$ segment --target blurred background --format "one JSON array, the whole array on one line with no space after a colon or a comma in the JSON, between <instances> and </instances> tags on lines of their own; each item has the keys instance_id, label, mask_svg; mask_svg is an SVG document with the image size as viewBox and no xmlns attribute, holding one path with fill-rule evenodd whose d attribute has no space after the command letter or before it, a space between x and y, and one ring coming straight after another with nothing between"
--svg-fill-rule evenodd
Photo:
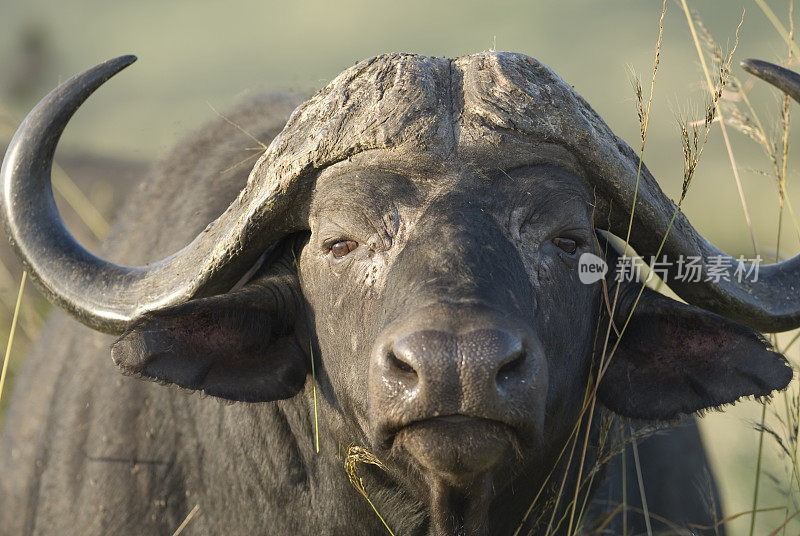
<instances>
[{"instance_id":1,"label":"blurred background","mask_svg":"<svg viewBox=\"0 0 800 536\"><path fill-rule=\"evenodd\" d=\"M73 231L93 249L103 237L116 209L154 161L165 156L176 142L249 94L272 90L315 91L352 63L383 52L400 51L452 57L489 49L524 52L551 66L593 105L617 134L639 149L640 129L631 72L639 74L647 101L662 4L660 0L479 1L363 0L277 2L266 0L221 3L182 0L123 2L93 0L0 2L0 9L0 147L5 145L25 113L50 89L73 74L115 55L134 53L140 61L102 88L78 113L67 130L57 156L56 184L59 203ZM709 68L713 70L713 38L724 56L734 47L737 27L743 17L731 73L741 81L723 96L723 120L735 120L727 128L731 151L726 148L719 124L715 124L683 206L690 219L712 242L735 255L790 256L800 251L798 227L786 208L778 250L779 182L769 152L782 156L782 95L752 80L737 65L746 56L785 63L789 47L769 18L769 10L787 30L792 26L787 0L690 0L696 31ZM644 159L670 197L680 197L684 163L679 123L703 119L710 94L682 2L668 2L659 64ZM728 515L751 511L759 448L762 404L749 400L721 413L711 412L701 420ZM778 395L766 410L766 424L776 433L764 435L758 508L781 508L758 514L755 534L770 534L797 510L796 440L797 385L786 395ZM11 356L10 382L49 309L34 290L27 289ZM21 272L5 249L0 256L0 341L5 342ZM790 149L786 177L787 199L800 209L800 197L794 193L800 157L792 158ZM775 342L795 364L800 363L800 347L788 333ZM750 535L750 513L728 522L729 535ZM750 117L750 136L741 133L749 124L732 110L735 105ZM800 522L790 521L785 534L800 533ZM762 124L759 129L749 103Z\"/></svg>"}]
</instances>

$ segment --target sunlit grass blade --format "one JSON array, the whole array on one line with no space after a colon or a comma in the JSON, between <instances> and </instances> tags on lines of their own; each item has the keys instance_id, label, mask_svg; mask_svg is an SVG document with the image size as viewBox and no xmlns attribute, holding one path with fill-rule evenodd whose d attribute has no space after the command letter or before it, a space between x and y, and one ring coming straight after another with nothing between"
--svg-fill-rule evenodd
<instances>
[{"instance_id":1,"label":"sunlit grass blade","mask_svg":"<svg viewBox=\"0 0 800 536\"><path fill-rule=\"evenodd\" d=\"M183 521L177 528L171 536L176 536L180 535L191 520L197 513L199 510L199 504L194 506Z\"/></svg>"},{"instance_id":2,"label":"sunlit grass blade","mask_svg":"<svg viewBox=\"0 0 800 536\"><path fill-rule=\"evenodd\" d=\"M310 348L312 375L312 389L313 395L314 417L315 448L316 453L319 453L320 448L319 445L319 427L318 410L316 382L315 361L313 350L313 343Z\"/></svg>"},{"instance_id":3,"label":"sunlit grass blade","mask_svg":"<svg viewBox=\"0 0 800 536\"><path fill-rule=\"evenodd\" d=\"M2 372L0 372L0 401L1 401L9 363L18 318L25 286L27 276L27 272L23 271L21 279L11 325L6 349L2 368Z\"/></svg>"}]
</instances>

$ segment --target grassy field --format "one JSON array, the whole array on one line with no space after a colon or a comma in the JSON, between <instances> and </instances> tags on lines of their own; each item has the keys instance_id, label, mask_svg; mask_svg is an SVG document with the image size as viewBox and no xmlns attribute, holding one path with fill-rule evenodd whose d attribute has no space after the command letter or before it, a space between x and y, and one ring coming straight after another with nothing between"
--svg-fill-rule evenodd
<instances>
[{"instance_id":1,"label":"grassy field","mask_svg":"<svg viewBox=\"0 0 800 536\"><path fill-rule=\"evenodd\" d=\"M42 0L0 2L0 146L9 138L14 125L41 96L61 80L104 59L124 53L138 54L140 61L98 93L78 114L66 133L59 155L66 162L80 154L128 161L133 171L113 184L74 177L90 201L110 220L113 206L129 188L141 166L162 156L181 138L222 110L248 93L273 89L312 91L356 61L385 51L405 51L452 57L486 49L511 50L530 54L551 66L595 107L617 133L638 148L639 126L630 72L637 72L649 86L661 1L610 0L458 2L314 1L299 2L239 1L220 8L218 3L194 1L115 3L87 0L56 4ZM778 185L764 148L729 126L730 154L715 123L683 208L690 219L710 240L733 255L754 255L753 237L763 257L775 256L778 232ZM684 162L677 120L701 120L709 92L681 2L670 2L664 21L664 36L644 159L670 197L679 197ZM782 99L776 92L751 81L738 66L738 60L751 56L777 62L787 59L787 45L756 0L694 0L689 2L724 53L733 48L738 24L743 16L732 72L742 82L770 140L780 140ZM720 484L727 515L751 510L760 436L755 425L761 420L762 404L751 401L703 417L702 426ZM793 514L800 483L792 485L791 462L769 434L764 441L758 508L787 507ZM33 292L24 301L11 364L16 367L47 309ZM15 264L5 258L7 273L0 266L0 299L0 326L8 326L20 274ZM787 256L800 251L800 233L785 214L779 252ZM759 514L754 534L769 534L784 522L785 511ZM793 186L800 160L788 153L787 198L800 210L800 199ZM767 423L778 430L786 399L780 394L767 411ZM729 535L750 535L750 515L744 515L728 523ZM767 1L783 26L790 27L788 1ZM75 230L87 241L96 239L78 214L71 215ZM786 352L796 366L800 361L800 342ZM747 223L735 176L739 177L751 224ZM799 534L800 522L794 520L784 533ZM780 349L790 343L792 332L777 339ZM732 106L738 94L731 92L722 99ZM789 146L800 140L790 134Z\"/></svg>"}]
</instances>

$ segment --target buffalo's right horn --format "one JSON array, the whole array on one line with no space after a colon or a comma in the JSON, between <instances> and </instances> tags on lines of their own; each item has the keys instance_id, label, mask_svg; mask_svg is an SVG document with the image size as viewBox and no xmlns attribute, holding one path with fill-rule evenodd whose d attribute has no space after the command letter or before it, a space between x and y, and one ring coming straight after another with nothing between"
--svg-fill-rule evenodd
<instances>
[{"instance_id":1,"label":"buffalo's right horn","mask_svg":"<svg viewBox=\"0 0 800 536\"><path fill-rule=\"evenodd\" d=\"M785 68L762 60L750 59L741 61L741 65L744 70L758 77L784 92L797 102L800 102L800 74Z\"/></svg>"},{"instance_id":2,"label":"buffalo's right horn","mask_svg":"<svg viewBox=\"0 0 800 536\"><path fill-rule=\"evenodd\" d=\"M51 301L88 326L109 333L121 333L132 319L146 311L187 301L192 298L226 291L246 272L267 247L283 235L296 229L289 216L286 188L256 189L248 185L226 211L187 246L170 257L146 266L132 267L115 265L93 255L80 245L66 228L56 208L51 185L51 169L58 140L72 115L87 98L108 79L135 61L135 56L123 56L102 63L66 81L45 97L25 119L9 145L0 172L2 191L0 198L3 225L25 268Z\"/></svg>"}]
</instances>

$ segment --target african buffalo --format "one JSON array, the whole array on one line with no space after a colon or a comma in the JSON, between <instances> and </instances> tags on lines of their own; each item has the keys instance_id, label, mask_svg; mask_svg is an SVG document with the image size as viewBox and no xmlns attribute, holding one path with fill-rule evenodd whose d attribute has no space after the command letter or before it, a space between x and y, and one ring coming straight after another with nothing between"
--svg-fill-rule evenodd
<instances>
[{"instance_id":1,"label":"african buffalo","mask_svg":"<svg viewBox=\"0 0 800 536\"><path fill-rule=\"evenodd\" d=\"M409 535L565 534L580 521L587 530L603 519L597 502L582 516L591 495L619 502L616 485L631 474L603 473L620 426L614 423L668 422L748 396L765 396L789 384L793 370L756 330L778 331L800 326L800 258L761 268L758 279L712 278L672 284L685 305L609 273L592 285L579 281L579 258L593 252L614 267L618 256L601 231L625 237L633 207L632 244L642 255L698 256L706 275L711 257L729 259L701 236L662 191L635 154L569 85L546 66L522 54L487 52L452 60L390 53L355 64L286 117L297 101L287 96L250 101L231 116L239 132L220 121L199 132L160 166L120 216L102 260L83 249L64 227L53 202L49 172L56 144L71 115L94 90L134 60L130 56L107 61L62 84L30 113L7 151L2 170L2 220L18 255L49 299L84 325L56 315L22 371L5 424L0 453L0 529L5 534L171 534L196 504L200 510L182 534L361 535ZM644 469L669 461L669 470L648 472L649 509L677 523L713 524L716 511L702 502L715 494L691 485L706 464L695 425L690 419L684 426L639 442ZM243 132L270 144L248 175L228 171L251 143ZM797 97L800 85L790 72L752 61L747 66ZM117 374L107 359L109 345L114 363L130 378ZM631 534L643 525L630 514Z\"/></svg>"}]
</instances>

